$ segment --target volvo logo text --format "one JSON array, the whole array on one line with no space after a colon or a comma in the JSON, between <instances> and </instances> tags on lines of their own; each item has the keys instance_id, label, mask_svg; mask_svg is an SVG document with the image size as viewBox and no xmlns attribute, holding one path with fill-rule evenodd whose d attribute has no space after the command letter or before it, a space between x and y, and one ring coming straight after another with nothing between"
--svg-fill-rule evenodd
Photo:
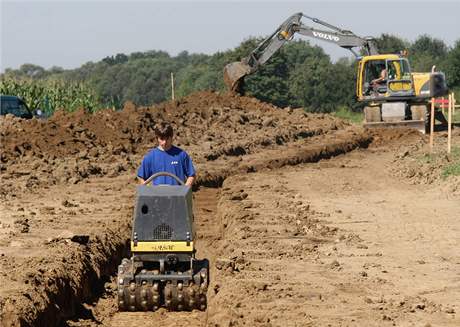
<instances>
[{"instance_id":1,"label":"volvo logo text","mask_svg":"<svg viewBox=\"0 0 460 327\"><path fill-rule=\"evenodd\" d=\"M319 32L317 32L313 31L313 35L316 37L319 37L327 40L331 40L337 42L341 39L340 38L336 36Z\"/></svg>"}]
</instances>

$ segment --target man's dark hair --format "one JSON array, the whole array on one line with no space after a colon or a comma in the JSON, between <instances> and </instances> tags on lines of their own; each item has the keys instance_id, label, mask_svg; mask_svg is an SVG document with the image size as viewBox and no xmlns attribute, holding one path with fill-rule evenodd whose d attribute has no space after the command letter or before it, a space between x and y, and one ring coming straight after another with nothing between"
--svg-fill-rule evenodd
<instances>
[{"instance_id":1,"label":"man's dark hair","mask_svg":"<svg viewBox=\"0 0 460 327\"><path fill-rule=\"evenodd\" d=\"M173 136L173 129L171 125L169 123L165 122L161 122L155 126L155 133L156 137L161 138L163 139L168 138Z\"/></svg>"}]
</instances>

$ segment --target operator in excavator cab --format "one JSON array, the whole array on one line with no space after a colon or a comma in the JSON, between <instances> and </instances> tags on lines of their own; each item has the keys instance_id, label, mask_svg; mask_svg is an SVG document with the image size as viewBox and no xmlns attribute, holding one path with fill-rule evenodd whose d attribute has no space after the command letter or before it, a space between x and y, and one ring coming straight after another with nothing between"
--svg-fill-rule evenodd
<instances>
[{"instance_id":1,"label":"operator in excavator cab","mask_svg":"<svg viewBox=\"0 0 460 327\"><path fill-rule=\"evenodd\" d=\"M387 78L387 71L385 67L383 67L380 73L380 76L377 78L371 81L371 84L384 84L386 82Z\"/></svg>"},{"instance_id":2,"label":"operator in excavator cab","mask_svg":"<svg viewBox=\"0 0 460 327\"><path fill-rule=\"evenodd\" d=\"M380 95L386 92L387 91L386 87L386 83L388 78L388 72L384 63L379 65L378 66L377 71L380 71L379 75L380 76L370 81L369 87L370 85L370 90L376 95Z\"/></svg>"}]
</instances>

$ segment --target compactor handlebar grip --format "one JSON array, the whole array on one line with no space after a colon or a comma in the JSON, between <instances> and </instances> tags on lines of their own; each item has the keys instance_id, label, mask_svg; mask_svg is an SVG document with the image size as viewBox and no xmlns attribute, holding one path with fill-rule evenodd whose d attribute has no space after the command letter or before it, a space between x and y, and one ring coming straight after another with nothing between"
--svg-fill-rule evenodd
<instances>
[{"instance_id":1,"label":"compactor handlebar grip","mask_svg":"<svg viewBox=\"0 0 460 327\"><path fill-rule=\"evenodd\" d=\"M148 184L156 178L160 176L168 176L173 178L181 185L185 185L184 182L175 175L167 172L158 172L149 177L146 181L144 181L143 185L147 185Z\"/></svg>"}]
</instances>

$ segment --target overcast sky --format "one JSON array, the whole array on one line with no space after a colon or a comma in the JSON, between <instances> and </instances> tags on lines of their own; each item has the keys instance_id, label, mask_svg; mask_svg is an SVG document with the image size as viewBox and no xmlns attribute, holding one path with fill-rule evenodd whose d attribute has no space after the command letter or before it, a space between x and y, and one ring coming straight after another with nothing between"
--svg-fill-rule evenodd
<instances>
[{"instance_id":1,"label":"overcast sky","mask_svg":"<svg viewBox=\"0 0 460 327\"><path fill-rule=\"evenodd\" d=\"M16 68L25 63L32 63L48 68L55 66L66 68L76 68L89 61L98 61L107 56L122 53L128 54L136 51L163 50L174 56L185 49L190 53L204 53L209 54L234 48L250 36L265 36L272 33L286 18L297 12L321 19L339 27L350 30L361 36L378 36L383 33L394 34L413 42L419 35L426 34L441 39L451 46L460 38L460 0L436 1L394 0L378 1L259 1L255 0L239 1L106 1L1 1L1 72L6 68ZM324 42L308 40L314 44L320 45L335 60L340 57L350 55L348 51ZM307 25L314 26L310 21L304 20ZM308 39L300 35L295 38Z\"/></svg>"}]
</instances>

